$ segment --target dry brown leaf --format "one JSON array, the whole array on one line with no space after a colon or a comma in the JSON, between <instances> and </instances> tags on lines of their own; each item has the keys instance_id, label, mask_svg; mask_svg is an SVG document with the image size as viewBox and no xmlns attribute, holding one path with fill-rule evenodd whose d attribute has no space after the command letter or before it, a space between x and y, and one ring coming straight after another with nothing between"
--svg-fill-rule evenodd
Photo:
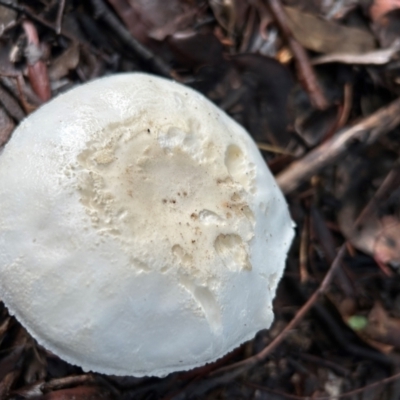
<instances>
[{"instance_id":1,"label":"dry brown leaf","mask_svg":"<svg viewBox=\"0 0 400 400\"><path fill-rule=\"evenodd\" d=\"M381 65L386 64L392 60L395 55L399 52L400 48L399 43L396 44L386 49L378 50L362 54L356 54L336 53L323 56L317 57L312 60L312 65L319 65L329 63L335 63L337 62L345 64L374 65Z\"/></svg>"},{"instance_id":2,"label":"dry brown leaf","mask_svg":"<svg viewBox=\"0 0 400 400\"><path fill-rule=\"evenodd\" d=\"M391 11L383 15L371 25L372 30L374 33L379 43L380 47L386 48L398 45L399 41L400 27L400 8Z\"/></svg>"},{"instance_id":3,"label":"dry brown leaf","mask_svg":"<svg viewBox=\"0 0 400 400\"><path fill-rule=\"evenodd\" d=\"M20 370L15 370L10 372L6 375L4 377L0 382L0 399L9 399L9 392L11 388L20 375Z\"/></svg>"},{"instance_id":4,"label":"dry brown leaf","mask_svg":"<svg viewBox=\"0 0 400 400\"><path fill-rule=\"evenodd\" d=\"M5 29L15 23L17 15L17 12L9 8L4 6L0 6L0 36L2 35Z\"/></svg>"},{"instance_id":5,"label":"dry brown leaf","mask_svg":"<svg viewBox=\"0 0 400 400\"><path fill-rule=\"evenodd\" d=\"M355 227L354 223L358 214L357 211L350 202L344 204L338 214L338 222L342 232L354 247L362 251L367 254L372 255L378 233L379 233L380 227L379 220L375 214L371 215L363 220L363 222L359 227Z\"/></svg>"},{"instance_id":6,"label":"dry brown leaf","mask_svg":"<svg viewBox=\"0 0 400 400\"><path fill-rule=\"evenodd\" d=\"M49 69L49 76L51 80L58 80L64 77L68 74L70 70L74 70L79 63L80 57L80 53L78 44L74 43L58 57L55 59Z\"/></svg>"},{"instance_id":7,"label":"dry brown leaf","mask_svg":"<svg viewBox=\"0 0 400 400\"><path fill-rule=\"evenodd\" d=\"M295 38L306 48L314 51L327 54L334 53L341 53L358 54L372 51L375 47L375 42L374 38L370 32L355 28L349 27L325 20L316 16L303 12L291 7L284 7L288 17L288 24Z\"/></svg>"},{"instance_id":8,"label":"dry brown leaf","mask_svg":"<svg viewBox=\"0 0 400 400\"><path fill-rule=\"evenodd\" d=\"M373 250L374 258L379 262L386 264L390 264L394 266L400 266L400 220L395 216L389 215L383 217L380 221L381 225L381 229L378 233L375 241Z\"/></svg>"},{"instance_id":9,"label":"dry brown leaf","mask_svg":"<svg viewBox=\"0 0 400 400\"><path fill-rule=\"evenodd\" d=\"M213 12L215 17L221 26L229 33L233 33L237 14L236 5L234 0L209 0L209 4Z\"/></svg>"},{"instance_id":10,"label":"dry brown leaf","mask_svg":"<svg viewBox=\"0 0 400 400\"><path fill-rule=\"evenodd\" d=\"M373 21L377 21L383 16L389 12L394 10L400 8L400 0L374 0L369 10L369 12L370 16Z\"/></svg>"},{"instance_id":11,"label":"dry brown leaf","mask_svg":"<svg viewBox=\"0 0 400 400\"><path fill-rule=\"evenodd\" d=\"M389 155L384 156L376 157L372 156L368 162L360 157L347 157L338 165L338 169L336 193L341 202L341 208L338 212L337 218L341 231L348 241L356 248L374 257L379 266L386 274L390 274L390 270L386 264L396 267L400 266L400 214L399 209L400 187L400 171L397 164L392 164L395 160L390 161ZM379 182L379 187L374 186Z\"/></svg>"},{"instance_id":12,"label":"dry brown leaf","mask_svg":"<svg viewBox=\"0 0 400 400\"><path fill-rule=\"evenodd\" d=\"M390 317L380 302L376 302L374 306L371 310L368 316L368 323L366 327L362 332L364 334L372 341L381 344L391 346L395 348L400 348L400 319Z\"/></svg>"},{"instance_id":13,"label":"dry brown leaf","mask_svg":"<svg viewBox=\"0 0 400 400\"><path fill-rule=\"evenodd\" d=\"M152 29L148 31L148 36L159 41L164 40L168 36L172 35L177 32L189 26L191 22L194 18L197 13L197 9L192 9L177 16L163 25Z\"/></svg>"},{"instance_id":14,"label":"dry brown leaf","mask_svg":"<svg viewBox=\"0 0 400 400\"><path fill-rule=\"evenodd\" d=\"M364 252L373 256L376 261L380 266L389 265L396 267L400 266L400 222L396 216L385 216L379 219L376 214L371 214L363 222L359 229L355 229L352 225L354 218L352 217L350 208L343 208L339 214L338 221L346 237L354 247Z\"/></svg>"},{"instance_id":15,"label":"dry brown leaf","mask_svg":"<svg viewBox=\"0 0 400 400\"><path fill-rule=\"evenodd\" d=\"M144 43L147 42L149 37L156 38L161 41L167 35L173 34L178 30L183 29L191 23L196 13L194 9L187 6L184 1L178 0L108 0L124 23L128 30L135 38Z\"/></svg>"}]
</instances>

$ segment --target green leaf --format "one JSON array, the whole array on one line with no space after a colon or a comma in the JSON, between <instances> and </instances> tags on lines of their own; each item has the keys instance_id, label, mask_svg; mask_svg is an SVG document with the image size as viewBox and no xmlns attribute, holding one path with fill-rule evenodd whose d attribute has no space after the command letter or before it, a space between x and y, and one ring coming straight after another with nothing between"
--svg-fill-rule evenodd
<instances>
[{"instance_id":1,"label":"green leaf","mask_svg":"<svg viewBox=\"0 0 400 400\"><path fill-rule=\"evenodd\" d=\"M366 317L358 315L354 315L349 318L347 322L348 324L353 330L358 331L363 329L367 326L368 322L368 320Z\"/></svg>"}]
</instances>

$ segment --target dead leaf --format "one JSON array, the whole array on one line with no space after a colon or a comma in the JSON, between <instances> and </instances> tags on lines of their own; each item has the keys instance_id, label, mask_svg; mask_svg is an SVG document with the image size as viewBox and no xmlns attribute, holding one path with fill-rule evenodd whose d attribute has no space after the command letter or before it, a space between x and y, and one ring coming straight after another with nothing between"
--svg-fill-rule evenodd
<instances>
[{"instance_id":1,"label":"dead leaf","mask_svg":"<svg viewBox=\"0 0 400 400\"><path fill-rule=\"evenodd\" d=\"M385 264L389 264L395 267L400 265L400 224L399 213L396 213L399 205L397 191L398 185L397 178L398 174L396 164L390 161L388 154L375 157L364 154L365 159L352 155L342 160L338 167L337 185L336 192L343 205L338 213L338 222L342 232L354 247L374 257L378 264L385 269ZM388 174L390 170L393 175L393 181L385 190L384 194L375 194L378 189L370 183L375 180L381 181ZM396 204L396 210L389 206L392 202ZM361 219L356 223L361 215Z\"/></svg>"},{"instance_id":2,"label":"dead leaf","mask_svg":"<svg viewBox=\"0 0 400 400\"><path fill-rule=\"evenodd\" d=\"M314 51L327 54L334 53L341 53L358 54L372 51L375 47L375 41L373 36L369 32L357 28L349 27L325 20L311 14L305 13L291 7L284 7L288 17L288 24L295 38L306 48Z\"/></svg>"},{"instance_id":3,"label":"dead leaf","mask_svg":"<svg viewBox=\"0 0 400 400\"><path fill-rule=\"evenodd\" d=\"M372 27L381 47L384 48L391 46L399 41L400 27L400 9L395 9L383 15L372 24Z\"/></svg>"},{"instance_id":4,"label":"dead leaf","mask_svg":"<svg viewBox=\"0 0 400 400\"><path fill-rule=\"evenodd\" d=\"M2 36L5 29L15 23L17 15L17 12L9 8L4 6L0 6L0 36Z\"/></svg>"},{"instance_id":5,"label":"dead leaf","mask_svg":"<svg viewBox=\"0 0 400 400\"><path fill-rule=\"evenodd\" d=\"M336 63L336 62L345 64L372 65L381 65L386 64L391 61L394 57L400 50L400 43L394 43L390 48L386 49L378 50L362 54L351 54L341 53L331 54L314 58L312 61L312 65L319 65L329 63Z\"/></svg>"},{"instance_id":6,"label":"dead leaf","mask_svg":"<svg viewBox=\"0 0 400 400\"><path fill-rule=\"evenodd\" d=\"M2 107L0 107L0 147L4 145L8 140L15 127L15 125L14 121L10 118Z\"/></svg>"},{"instance_id":7,"label":"dead leaf","mask_svg":"<svg viewBox=\"0 0 400 400\"><path fill-rule=\"evenodd\" d=\"M389 12L394 10L400 8L400 0L374 0L371 5L369 9L369 13L372 20L375 21L379 20L380 18Z\"/></svg>"},{"instance_id":8,"label":"dead leaf","mask_svg":"<svg viewBox=\"0 0 400 400\"><path fill-rule=\"evenodd\" d=\"M70 47L65 50L61 55L54 60L49 69L49 76L52 81L59 80L64 77L68 74L70 70L74 70L78 66L80 59L80 55L79 46L77 43L73 43Z\"/></svg>"},{"instance_id":9,"label":"dead leaf","mask_svg":"<svg viewBox=\"0 0 400 400\"><path fill-rule=\"evenodd\" d=\"M198 12L199 11L195 9L191 9L177 16L165 24L163 25L149 30L148 35L152 38L161 41L165 39L168 36L172 35L177 32L186 28L191 23Z\"/></svg>"},{"instance_id":10,"label":"dead leaf","mask_svg":"<svg viewBox=\"0 0 400 400\"><path fill-rule=\"evenodd\" d=\"M397 216L388 215L381 218L380 221L381 228L377 235L374 245L373 251L374 257L377 261L385 264L389 264L396 267L400 267L400 221Z\"/></svg>"},{"instance_id":11,"label":"dead leaf","mask_svg":"<svg viewBox=\"0 0 400 400\"><path fill-rule=\"evenodd\" d=\"M400 319L390 317L380 302L376 302L374 306L371 310L368 316L368 324L362 332L362 334L366 335L368 339L381 344L391 346L398 349L400 348Z\"/></svg>"},{"instance_id":12,"label":"dead leaf","mask_svg":"<svg viewBox=\"0 0 400 400\"><path fill-rule=\"evenodd\" d=\"M108 0L124 23L131 34L137 39L143 43L147 43L150 31L153 38L158 37L163 38L167 34L175 33L176 30L183 30L192 22L195 14L185 1L178 0ZM182 18L183 15L188 15L188 18ZM165 26L169 26L166 33Z\"/></svg>"},{"instance_id":13,"label":"dead leaf","mask_svg":"<svg viewBox=\"0 0 400 400\"><path fill-rule=\"evenodd\" d=\"M236 5L234 0L209 0L209 4L213 12L215 17L219 23L228 33L232 34L234 30L235 23L237 14Z\"/></svg>"}]
</instances>

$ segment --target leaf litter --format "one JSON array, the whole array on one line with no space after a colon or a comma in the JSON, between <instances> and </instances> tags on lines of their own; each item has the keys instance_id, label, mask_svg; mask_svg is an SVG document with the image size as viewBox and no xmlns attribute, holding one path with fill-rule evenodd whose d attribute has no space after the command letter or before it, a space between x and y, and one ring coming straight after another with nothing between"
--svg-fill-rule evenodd
<instances>
[{"instance_id":1,"label":"leaf litter","mask_svg":"<svg viewBox=\"0 0 400 400\"><path fill-rule=\"evenodd\" d=\"M399 398L400 392L398 368L400 363L400 181L399 177L400 123L398 36L400 32L400 2L393 0L373 0L368 3L358 0L323 1L289 0L172 0L92 0L85 2L73 0L0 0L0 146L5 144L20 121L42 103L73 86L104 75L118 72L143 71L173 78L199 90L232 116L252 134L288 198L298 234L288 259L287 268L275 301L276 318L272 329L260 332L254 339L215 363L186 373L176 373L162 379L106 376L88 373L59 359L36 344L4 307L0 305L0 399L280 399Z\"/></svg>"}]
</instances>

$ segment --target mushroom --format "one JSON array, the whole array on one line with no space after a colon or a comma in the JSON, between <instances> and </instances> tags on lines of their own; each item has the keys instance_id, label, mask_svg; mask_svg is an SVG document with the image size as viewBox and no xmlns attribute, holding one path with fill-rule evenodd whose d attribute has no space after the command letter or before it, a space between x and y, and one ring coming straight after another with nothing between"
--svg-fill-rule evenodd
<instances>
[{"instance_id":1,"label":"mushroom","mask_svg":"<svg viewBox=\"0 0 400 400\"><path fill-rule=\"evenodd\" d=\"M0 297L9 309L39 343L63 359L84 369L108 374L142 376L163 376L174 371L190 369L214 361L272 324L273 316L272 303L294 232L286 202L255 144L245 130L198 92L177 83L142 73L130 73L106 77L78 87L54 99L24 120L15 132L0 157Z\"/></svg>"}]
</instances>

